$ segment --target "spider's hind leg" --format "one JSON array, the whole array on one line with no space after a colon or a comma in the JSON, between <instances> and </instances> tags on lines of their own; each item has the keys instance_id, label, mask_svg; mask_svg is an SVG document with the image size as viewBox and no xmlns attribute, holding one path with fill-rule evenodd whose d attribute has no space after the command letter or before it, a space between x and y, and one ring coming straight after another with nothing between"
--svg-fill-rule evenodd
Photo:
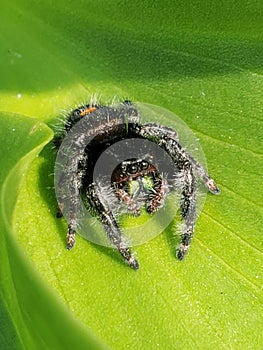
<instances>
[{"instance_id":1,"label":"spider's hind leg","mask_svg":"<svg viewBox=\"0 0 263 350\"><path fill-rule=\"evenodd\" d=\"M87 191L87 197L89 202L92 209L95 213L100 219L103 225L109 239L112 244L117 248L119 252L123 257L128 265L133 269L139 269L139 262L135 259L123 237L122 236L119 226L110 208L109 204L102 191L99 185L93 183L88 186Z\"/></svg>"}]
</instances>

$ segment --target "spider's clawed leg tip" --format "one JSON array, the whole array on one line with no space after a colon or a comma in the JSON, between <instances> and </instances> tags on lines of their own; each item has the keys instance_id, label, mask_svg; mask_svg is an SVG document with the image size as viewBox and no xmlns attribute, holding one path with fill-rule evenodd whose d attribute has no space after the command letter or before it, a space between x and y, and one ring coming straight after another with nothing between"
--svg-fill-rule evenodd
<instances>
[{"instance_id":1,"label":"spider's clawed leg tip","mask_svg":"<svg viewBox=\"0 0 263 350\"><path fill-rule=\"evenodd\" d=\"M185 257L188 249L187 247L187 250L185 246L181 246L177 249L176 254L176 256L179 261L185 260L184 259Z\"/></svg>"},{"instance_id":2,"label":"spider's clawed leg tip","mask_svg":"<svg viewBox=\"0 0 263 350\"><path fill-rule=\"evenodd\" d=\"M176 252L176 256L179 261L182 261L184 258L184 254L182 253L183 252L179 250Z\"/></svg>"},{"instance_id":3,"label":"spider's clawed leg tip","mask_svg":"<svg viewBox=\"0 0 263 350\"><path fill-rule=\"evenodd\" d=\"M147 206L146 209L147 213L150 214L150 215L156 213L154 212L158 210L156 210L150 206Z\"/></svg>"},{"instance_id":4,"label":"spider's clawed leg tip","mask_svg":"<svg viewBox=\"0 0 263 350\"><path fill-rule=\"evenodd\" d=\"M69 232L67 236L67 250L70 250L74 247L75 243L75 232L73 230L69 230Z\"/></svg>"},{"instance_id":5,"label":"spider's clawed leg tip","mask_svg":"<svg viewBox=\"0 0 263 350\"><path fill-rule=\"evenodd\" d=\"M211 193L216 194L214 195L219 195L221 192L221 190L216 186L214 187L210 189L209 189Z\"/></svg>"},{"instance_id":6,"label":"spider's clawed leg tip","mask_svg":"<svg viewBox=\"0 0 263 350\"><path fill-rule=\"evenodd\" d=\"M129 260L128 263L130 267L134 270L138 270L139 268L139 264L138 260L137 260L133 258L134 259Z\"/></svg>"},{"instance_id":7,"label":"spider's clawed leg tip","mask_svg":"<svg viewBox=\"0 0 263 350\"><path fill-rule=\"evenodd\" d=\"M207 184L209 191L213 194L217 195L221 193L221 191L213 179L210 179Z\"/></svg>"}]
</instances>

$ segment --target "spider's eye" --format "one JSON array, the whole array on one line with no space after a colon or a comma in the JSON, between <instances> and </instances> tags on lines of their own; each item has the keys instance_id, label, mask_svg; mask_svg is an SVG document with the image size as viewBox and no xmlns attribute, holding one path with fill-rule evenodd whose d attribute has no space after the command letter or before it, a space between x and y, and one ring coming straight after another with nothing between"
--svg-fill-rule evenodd
<instances>
[{"instance_id":1,"label":"spider's eye","mask_svg":"<svg viewBox=\"0 0 263 350\"><path fill-rule=\"evenodd\" d=\"M141 163L141 168L142 170L146 170L149 166L149 163L147 161L143 160Z\"/></svg>"},{"instance_id":2,"label":"spider's eye","mask_svg":"<svg viewBox=\"0 0 263 350\"><path fill-rule=\"evenodd\" d=\"M138 171L138 165L134 164L132 165L130 165L127 170L129 170L127 171L131 174L136 174Z\"/></svg>"}]
</instances>

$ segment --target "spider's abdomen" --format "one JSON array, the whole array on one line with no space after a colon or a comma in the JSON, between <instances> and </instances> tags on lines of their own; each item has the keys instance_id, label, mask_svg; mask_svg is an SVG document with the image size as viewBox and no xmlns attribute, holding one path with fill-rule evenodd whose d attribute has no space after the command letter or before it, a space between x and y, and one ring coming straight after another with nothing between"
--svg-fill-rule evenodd
<instances>
[{"instance_id":1,"label":"spider's abdomen","mask_svg":"<svg viewBox=\"0 0 263 350\"><path fill-rule=\"evenodd\" d=\"M71 153L77 158L79 158L84 149L86 155L80 164L80 168L83 173L83 181L84 187L90 183L94 167L102 153L112 145L120 141L135 137L138 138L136 131L137 126L140 120L137 109L130 102L124 102L117 106L83 105L71 112L66 121L65 131L68 142L68 148L75 150Z\"/></svg>"},{"instance_id":2,"label":"spider's abdomen","mask_svg":"<svg viewBox=\"0 0 263 350\"><path fill-rule=\"evenodd\" d=\"M66 130L67 132L74 127L77 123L81 121L81 133L86 132L94 137L98 136L100 142L104 142L107 140L118 138L122 139L128 136L128 135L133 128L128 126L138 124L140 120L137 109L131 103L125 102L116 107L112 106L84 105L72 111L68 117L66 123Z\"/></svg>"}]
</instances>

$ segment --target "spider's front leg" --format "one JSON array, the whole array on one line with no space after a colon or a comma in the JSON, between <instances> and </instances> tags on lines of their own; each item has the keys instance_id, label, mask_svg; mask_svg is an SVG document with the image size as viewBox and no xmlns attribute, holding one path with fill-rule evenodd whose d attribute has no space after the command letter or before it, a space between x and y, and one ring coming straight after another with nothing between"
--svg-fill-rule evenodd
<instances>
[{"instance_id":1,"label":"spider's front leg","mask_svg":"<svg viewBox=\"0 0 263 350\"><path fill-rule=\"evenodd\" d=\"M116 247L127 263L132 269L139 269L139 263L134 257L122 236L119 226L110 208L109 204L107 200L103 194L99 184L92 183L88 187L86 191L88 201L92 209L101 221L103 225L109 239L112 244Z\"/></svg>"},{"instance_id":2,"label":"spider's front leg","mask_svg":"<svg viewBox=\"0 0 263 350\"><path fill-rule=\"evenodd\" d=\"M195 169L196 171L199 175L205 185L211 193L217 195L221 192L219 188L215 182L207 173L200 163L195 160L192 156L188 154L190 160L192 165Z\"/></svg>"},{"instance_id":3,"label":"spider's front leg","mask_svg":"<svg viewBox=\"0 0 263 350\"><path fill-rule=\"evenodd\" d=\"M183 170L184 184L182 190L182 196L180 206L181 215L185 223L182 225L181 240L179 247L178 247L176 255L179 260L182 260L185 256L189 248L194 231L194 229L196 218L196 211L197 181L193 172L191 164L186 158L183 165Z\"/></svg>"},{"instance_id":4,"label":"spider's front leg","mask_svg":"<svg viewBox=\"0 0 263 350\"><path fill-rule=\"evenodd\" d=\"M184 222L182 225L181 234L181 241L176 253L176 255L179 260L183 260L189 248L194 231L195 224L196 220L196 212L197 180L195 176L192 164L187 153L181 150L179 143L174 139L169 138L166 136L160 138L158 144L165 149L167 153L171 156L180 174L180 178L184 181L179 185L182 194L180 205L181 216ZM175 184L175 188L178 187L178 184Z\"/></svg>"},{"instance_id":5,"label":"spider's front leg","mask_svg":"<svg viewBox=\"0 0 263 350\"><path fill-rule=\"evenodd\" d=\"M181 242L177 252L177 256L179 260L183 259L188 250L194 230L194 227L196 219L196 201L197 181L195 177L194 170L197 172L212 194L219 194L220 190L215 183L209 176L201 165L189 155L179 142L178 134L173 129L152 123L148 123L143 125L137 125L136 133L141 136L157 144L165 150L172 159L179 172L182 172L183 176L182 197L180 207L182 217L185 223L182 228L181 238Z\"/></svg>"},{"instance_id":6,"label":"spider's front leg","mask_svg":"<svg viewBox=\"0 0 263 350\"><path fill-rule=\"evenodd\" d=\"M196 171L208 189L212 194L220 194L220 189L212 178L208 175L206 171L201 164L192 157L182 146L179 141L179 138L177 132L171 128L153 123L148 123L136 128L136 133L158 144L167 151L168 154L175 160L178 154L183 154L187 156L193 167Z\"/></svg>"}]
</instances>

